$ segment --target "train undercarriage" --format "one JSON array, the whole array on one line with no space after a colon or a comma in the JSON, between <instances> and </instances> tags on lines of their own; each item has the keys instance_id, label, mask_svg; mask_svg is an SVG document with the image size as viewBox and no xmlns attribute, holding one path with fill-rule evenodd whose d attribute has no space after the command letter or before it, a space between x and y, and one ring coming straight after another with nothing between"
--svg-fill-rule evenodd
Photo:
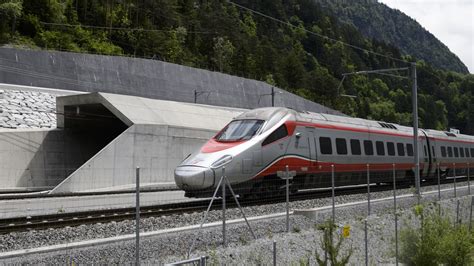
<instances>
[{"instance_id":1,"label":"train undercarriage","mask_svg":"<svg viewBox=\"0 0 474 266\"><path fill-rule=\"evenodd\" d=\"M270 175L262 178L255 179L242 183L232 185L233 192L243 198L260 199L280 196L285 194L286 188L286 181L280 178L276 175ZM295 193L301 190L321 188L330 188L332 185L332 173L319 173L317 174L298 175L289 181L290 189L290 193ZM362 172L334 172L335 187L360 185L367 184L368 176L367 171ZM370 183L378 185L390 183L393 183L393 169L386 171L377 171L369 172ZM395 170L395 176L397 184L415 184L415 178L412 170ZM186 191L185 196L188 197L203 198L212 197L215 191L215 187L198 191ZM454 171L451 169L440 170L440 180L444 180L450 176L454 176ZM422 182L434 182L438 177L437 170L434 174L427 176L420 175ZM456 169L456 176L466 175L468 169ZM229 197L231 194L227 187L226 193ZM220 189L216 195L220 198L221 194Z\"/></svg>"}]
</instances>

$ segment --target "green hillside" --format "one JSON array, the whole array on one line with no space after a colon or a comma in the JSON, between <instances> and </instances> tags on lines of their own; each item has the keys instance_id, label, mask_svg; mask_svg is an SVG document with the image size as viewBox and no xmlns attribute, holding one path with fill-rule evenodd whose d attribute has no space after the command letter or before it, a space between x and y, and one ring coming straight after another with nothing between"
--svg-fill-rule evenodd
<instances>
[{"instance_id":1,"label":"green hillside","mask_svg":"<svg viewBox=\"0 0 474 266\"><path fill-rule=\"evenodd\" d=\"M468 69L458 57L453 53L440 41L417 22L400 11L389 7L382 3L376 1L358 0L345 1L347 0L316 0L329 12L333 14L341 21L354 26L365 36L379 40L393 45L399 48L403 54L412 55L429 63L438 68L464 73L468 73Z\"/></svg>"},{"instance_id":2,"label":"green hillside","mask_svg":"<svg viewBox=\"0 0 474 266\"><path fill-rule=\"evenodd\" d=\"M226 1L208 0L0 0L0 43L26 47L152 58L185 65L213 70L264 81L325 105L342 111L349 115L404 124L411 124L411 91L407 80L392 77L369 75L346 78L338 94L337 88L344 73L353 71L408 66L399 59L414 61L415 57L401 55L399 48L376 40L368 39L353 26L340 22L338 18L312 0L240 0L236 3L293 25L291 27L238 7ZM474 76L441 70L419 60L418 65L419 86L420 126L427 128L445 129L449 127L459 128L462 132L474 134ZM363 50L353 49L343 43L360 46ZM339 94L355 94L357 98L343 97Z\"/></svg>"}]
</instances>

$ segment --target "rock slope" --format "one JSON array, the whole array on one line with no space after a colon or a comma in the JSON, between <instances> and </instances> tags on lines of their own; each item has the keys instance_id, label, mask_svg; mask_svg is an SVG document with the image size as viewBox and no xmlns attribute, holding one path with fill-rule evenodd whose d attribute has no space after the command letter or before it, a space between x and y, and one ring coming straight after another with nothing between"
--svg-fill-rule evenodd
<instances>
[{"instance_id":1,"label":"rock slope","mask_svg":"<svg viewBox=\"0 0 474 266\"><path fill-rule=\"evenodd\" d=\"M10 90L0 90L0 128L8 128L12 129L21 128L54 128L56 125L56 95L44 92L32 91Z\"/></svg>"}]
</instances>

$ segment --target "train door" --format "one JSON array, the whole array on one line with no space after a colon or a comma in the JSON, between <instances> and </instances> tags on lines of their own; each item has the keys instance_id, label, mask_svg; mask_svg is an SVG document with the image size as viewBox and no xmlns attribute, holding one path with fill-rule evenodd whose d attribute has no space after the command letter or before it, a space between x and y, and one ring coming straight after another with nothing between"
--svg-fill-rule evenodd
<instances>
[{"instance_id":1,"label":"train door","mask_svg":"<svg viewBox=\"0 0 474 266\"><path fill-rule=\"evenodd\" d=\"M438 156L442 156L439 154L438 155L436 151L437 149L437 143L435 139L433 138L429 138L428 140L430 148L431 154L431 161L429 173L430 176L434 176L436 174L438 161Z\"/></svg>"},{"instance_id":2,"label":"train door","mask_svg":"<svg viewBox=\"0 0 474 266\"><path fill-rule=\"evenodd\" d=\"M315 141L315 129L311 127L306 127L307 135L308 139L309 153L310 163L310 167L314 167L316 164L317 157Z\"/></svg>"},{"instance_id":3,"label":"train door","mask_svg":"<svg viewBox=\"0 0 474 266\"><path fill-rule=\"evenodd\" d=\"M425 131L423 130L419 130L423 133L419 135L424 137L420 144L421 144L421 152L419 153L420 159L420 165L421 177L427 177L430 175L432 167L432 152L430 140Z\"/></svg>"},{"instance_id":4,"label":"train door","mask_svg":"<svg viewBox=\"0 0 474 266\"><path fill-rule=\"evenodd\" d=\"M310 132L308 132L308 128L304 127L300 127L299 129L297 126L296 132L296 136L294 140L294 145L292 145L294 149L294 154L296 154L300 156L305 159L298 165L298 167L297 171L302 171L300 172L305 173L307 172L310 165L311 154L310 149L310 144L309 140ZM313 133L311 133L311 137Z\"/></svg>"}]
</instances>

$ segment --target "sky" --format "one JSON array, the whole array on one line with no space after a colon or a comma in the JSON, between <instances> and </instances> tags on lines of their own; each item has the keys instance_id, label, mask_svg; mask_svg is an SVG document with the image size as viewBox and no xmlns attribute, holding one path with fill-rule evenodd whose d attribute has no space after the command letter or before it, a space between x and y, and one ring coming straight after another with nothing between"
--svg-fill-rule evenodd
<instances>
[{"instance_id":1,"label":"sky","mask_svg":"<svg viewBox=\"0 0 474 266\"><path fill-rule=\"evenodd\" d=\"M388 6L399 10L413 18L442 42L454 53L458 56L469 69L470 73L474 73L474 0L378 0Z\"/></svg>"}]
</instances>

